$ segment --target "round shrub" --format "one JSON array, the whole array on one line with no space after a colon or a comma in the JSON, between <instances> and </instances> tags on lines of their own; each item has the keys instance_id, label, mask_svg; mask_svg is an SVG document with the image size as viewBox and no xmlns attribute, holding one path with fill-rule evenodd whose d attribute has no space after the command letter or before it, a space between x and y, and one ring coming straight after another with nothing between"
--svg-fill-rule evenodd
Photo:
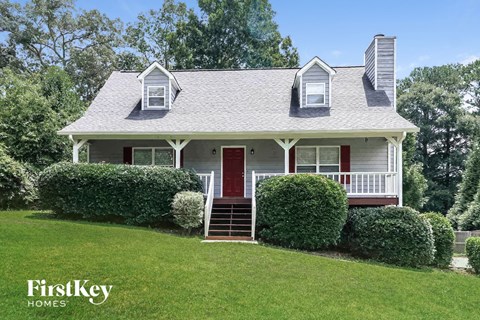
<instances>
[{"instance_id":1,"label":"round shrub","mask_svg":"<svg viewBox=\"0 0 480 320\"><path fill-rule=\"evenodd\" d=\"M34 183L32 181L31 175L24 165L16 161L8 155L4 147L0 145L0 208L24 208L34 201L35 193Z\"/></svg>"},{"instance_id":2,"label":"round shrub","mask_svg":"<svg viewBox=\"0 0 480 320\"><path fill-rule=\"evenodd\" d=\"M382 208L360 208L350 210L346 225L344 231L348 245L353 254L360 256L374 259L379 261L402 266L409 266L416 267L430 264L433 260L434 256L434 242L432 229L428 221L420 216L418 212L413 209L406 207L384 207Z\"/></svg>"},{"instance_id":3,"label":"round shrub","mask_svg":"<svg viewBox=\"0 0 480 320\"><path fill-rule=\"evenodd\" d=\"M172 200L177 193L183 191L202 191L202 184L197 175L189 171L164 167L103 164L84 164L60 163L49 167L42 172L39 178L39 193L42 206L58 214L69 215L80 215L86 218L121 219L130 224L153 224L172 220L171 209Z\"/></svg>"},{"instance_id":4,"label":"round shrub","mask_svg":"<svg viewBox=\"0 0 480 320\"><path fill-rule=\"evenodd\" d=\"M471 237L466 240L466 254L469 260L469 263L475 272L475 273L480 274L480 237Z\"/></svg>"},{"instance_id":5,"label":"round shrub","mask_svg":"<svg viewBox=\"0 0 480 320\"><path fill-rule=\"evenodd\" d=\"M179 226L187 230L189 234L192 228L196 228L202 224L203 215L204 211L204 199L203 194L199 192L184 191L176 194L174 197L172 205L172 210L174 222Z\"/></svg>"},{"instance_id":6,"label":"round shrub","mask_svg":"<svg viewBox=\"0 0 480 320\"><path fill-rule=\"evenodd\" d=\"M428 220L432 228L435 250L434 259L432 263L435 267L445 268L449 267L453 256L453 250L454 246L455 236L453 229L449 220L441 214L433 212L430 212L420 215Z\"/></svg>"},{"instance_id":7,"label":"round shrub","mask_svg":"<svg viewBox=\"0 0 480 320\"><path fill-rule=\"evenodd\" d=\"M304 174L268 178L260 182L256 193L257 207L257 223L260 237L264 240L284 247L313 250L336 244L338 240L347 215L347 197L344 188L338 183L320 175Z\"/></svg>"}]
</instances>

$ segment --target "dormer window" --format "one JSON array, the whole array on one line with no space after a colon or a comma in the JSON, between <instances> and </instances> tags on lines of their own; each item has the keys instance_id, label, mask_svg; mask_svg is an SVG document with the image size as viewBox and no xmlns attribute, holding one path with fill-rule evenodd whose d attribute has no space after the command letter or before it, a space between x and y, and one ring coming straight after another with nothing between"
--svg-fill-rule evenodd
<instances>
[{"instance_id":1,"label":"dormer window","mask_svg":"<svg viewBox=\"0 0 480 320\"><path fill-rule=\"evenodd\" d=\"M309 106L316 106L325 105L325 83L306 83L306 105Z\"/></svg>"},{"instance_id":2,"label":"dormer window","mask_svg":"<svg viewBox=\"0 0 480 320\"><path fill-rule=\"evenodd\" d=\"M165 86L148 86L147 89L147 108L165 108Z\"/></svg>"}]
</instances>

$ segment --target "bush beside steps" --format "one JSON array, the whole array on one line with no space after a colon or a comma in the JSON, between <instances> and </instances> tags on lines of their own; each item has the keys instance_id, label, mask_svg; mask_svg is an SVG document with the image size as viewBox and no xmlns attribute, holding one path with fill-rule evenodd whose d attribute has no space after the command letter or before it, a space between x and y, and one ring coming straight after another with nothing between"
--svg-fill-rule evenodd
<instances>
[{"instance_id":1,"label":"bush beside steps","mask_svg":"<svg viewBox=\"0 0 480 320\"><path fill-rule=\"evenodd\" d=\"M202 225L203 218L204 212L204 198L202 193L200 192L183 191L176 194L173 199L172 208L173 217L175 224L186 230L187 234L191 233L192 228L196 228Z\"/></svg>"},{"instance_id":2,"label":"bush beside steps","mask_svg":"<svg viewBox=\"0 0 480 320\"><path fill-rule=\"evenodd\" d=\"M336 244L338 240L347 215L347 197L344 188L336 182L323 176L307 174L297 174L270 178L259 182L256 195L257 207L257 230L262 240L288 248L314 250L327 247Z\"/></svg>"}]
</instances>

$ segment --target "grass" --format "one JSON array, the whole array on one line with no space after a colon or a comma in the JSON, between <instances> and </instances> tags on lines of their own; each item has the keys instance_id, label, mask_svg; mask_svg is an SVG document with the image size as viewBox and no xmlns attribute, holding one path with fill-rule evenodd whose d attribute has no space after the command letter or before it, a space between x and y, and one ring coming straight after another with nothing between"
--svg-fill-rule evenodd
<instances>
[{"instance_id":1,"label":"grass","mask_svg":"<svg viewBox=\"0 0 480 320\"><path fill-rule=\"evenodd\" d=\"M413 270L355 261L346 261L257 245L224 243L205 244L200 242L200 238L190 238L161 233L149 229L94 223L48 219L30 212L1 212L0 217L0 319L29 319L38 318L67 319L445 319L478 319L478 307L480 292L480 277L427 269ZM76 279L87 279L96 284L111 284L113 288L107 301L99 306L92 305L84 298L69 297L66 307L28 307L27 279L46 279L50 285Z\"/></svg>"}]
</instances>

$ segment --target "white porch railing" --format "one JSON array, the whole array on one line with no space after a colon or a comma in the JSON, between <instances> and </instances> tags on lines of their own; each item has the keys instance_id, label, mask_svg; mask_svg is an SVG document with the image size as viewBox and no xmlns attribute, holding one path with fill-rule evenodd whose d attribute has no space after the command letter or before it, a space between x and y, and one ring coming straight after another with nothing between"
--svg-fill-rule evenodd
<instances>
[{"instance_id":1,"label":"white porch railing","mask_svg":"<svg viewBox=\"0 0 480 320\"><path fill-rule=\"evenodd\" d=\"M251 234L252 240L255 240L255 235L256 217L256 184L257 180L255 179L256 175L254 169L252 172L252 217Z\"/></svg>"},{"instance_id":2,"label":"white porch railing","mask_svg":"<svg viewBox=\"0 0 480 320\"><path fill-rule=\"evenodd\" d=\"M208 235L210 221L213 202L214 196L214 173L213 171L209 174L199 174L200 177L202 181L203 184L204 181L204 194L206 195L206 199L204 213L204 234L206 238Z\"/></svg>"},{"instance_id":3,"label":"white porch railing","mask_svg":"<svg viewBox=\"0 0 480 320\"><path fill-rule=\"evenodd\" d=\"M397 172L333 172L331 173L318 173L338 182L344 187L349 196L397 196ZM252 183L252 194L254 190L256 182L272 177L285 175L285 173L254 173L252 176L255 183Z\"/></svg>"},{"instance_id":4,"label":"white porch railing","mask_svg":"<svg viewBox=\"0 0 480 320\"><path fill-rule=\"evenodd\" d=\"M210 181L213 181L213 170L212 173L197 173L197 174L202 182L203 190L203 192L205 196L207 195Z\"/></svg>"}]
</instances>

